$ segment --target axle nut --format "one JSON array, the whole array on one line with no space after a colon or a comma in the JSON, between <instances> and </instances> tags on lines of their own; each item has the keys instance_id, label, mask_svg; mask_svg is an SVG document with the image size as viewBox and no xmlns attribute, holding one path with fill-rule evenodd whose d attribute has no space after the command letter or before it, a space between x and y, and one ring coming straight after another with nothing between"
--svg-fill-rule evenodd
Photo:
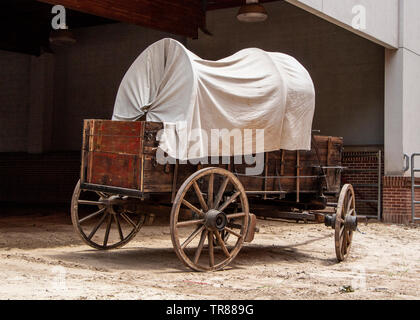
<instances>
[{"instance_id":1,"label":"axle nut","mask_svg":"<svg viewBox=\"0 0 420 320\"><path fill-rule=\"evenodd\" d=\"M208 229L213 230L217 230L221 231L222 230L226 227L227 223L227 219L226 215L222 212L213 209L208 211L205 215L205 225Z\"/></svg>"},{"instance_id":2,"label":"axle nut","mask_svg":"<svg viewBox=\"0 0 420 320\"><path fill-rule=\"evenodd\" d=\"M336 218L336 214L332 214L334 215L326 215L324 221L325 226L330 227L334 229L335 229Z\"/></svg>"}]
</instances>

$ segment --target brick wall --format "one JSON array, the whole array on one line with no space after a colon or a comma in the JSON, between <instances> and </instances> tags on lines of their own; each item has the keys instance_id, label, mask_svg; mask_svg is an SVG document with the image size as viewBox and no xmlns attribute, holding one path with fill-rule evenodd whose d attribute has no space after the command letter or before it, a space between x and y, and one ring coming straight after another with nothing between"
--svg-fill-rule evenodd
<instances>
[{"instance_id":1,"label":"brick wall","mask_svg":"<svg viewBox=\"0 0 420 320\"><path fill-rule=\"evenodd\" d=\"M358 215L366 215L377 216L377 203L369 203L363 202L360 200L378 199L378 190L376 186L359 186L367 184L377 184L378 180L378 161L377 152L365 151L344 151L343 156L342 163L344 167L355 169L358 171L344 170L342 174L342 184L351 183L354 187L356 195L356 206ZM384 176L384 159L382 151L381 162L381 203L382 221L389 223L407 224L411 222L411 180L409 177L393 176ZM416 200L420 201L420 188L416 190L415 196ZM416 206L416 216L420 218L420 205ZM416 184L420 184L420 179L416 179Z\"/></svg>"},{"instance_id":2,"label":"brick wall","mask_svg":"<svg viewBox=\"0 0 420 320\"><path fill-rule=\"evenodd\" d=\"M349 152L343 152L342 165L348 169L343 171L342 176L342 184L351 183L355 189L356 197L356 207L358 215L362 215L377 216L378 208L378 204L374 202L364 202L363 200L378 200L378 188L376 185L378 182L378 152L364 151L351 151ZM383 176L384 170L383 152L381 158L381 176ZM368 185L375 185L376 186L365 186ZM381 180L381 186L382 184L382 178Z\"/></svg>"},{"instance_id":3,"label":"brick wall","mask_svg":"<svg viewBox=\"0 0 420 320\"><path fill-rule=\"evenodd\" d=\"M385 176L383 179L383 218L384 222L404 224L411 222L411 180L409 177L391 176ZM416 189L415 196L416 200L420 200L420 189ZM416 205L416 216L420 218L420 206ZM416 184L420 184L420 179L416 179Z\"/></svg>"}]
</instances>

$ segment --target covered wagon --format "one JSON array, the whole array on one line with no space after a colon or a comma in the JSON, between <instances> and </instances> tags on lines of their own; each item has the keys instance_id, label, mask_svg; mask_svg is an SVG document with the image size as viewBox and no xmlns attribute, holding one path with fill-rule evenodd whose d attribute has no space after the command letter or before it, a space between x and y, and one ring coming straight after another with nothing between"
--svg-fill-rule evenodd
<instances>
[{"instance_id":1,"label":"covered wagon","mask_svg":"<svg viewBox=\"0 0 420 320\"><path fill-rule=\"evenodd\" d=\"M334 208L334 213L325 217L325 224L334 228L337 260L344 260L348 254L357 223L354 192L351 185L341 186L341 160L343 138L312 135L312 120L315 108L315 92L309 73L297 60L285 54L268 52L254 48L242 50L231 56L217 61L204 60L189 51L180 43L171 39L163 39L150 46L139 56L126 73L118 91L112 120L85 120L84 125L80 180L75 189L72 201L72 220L76 231L87 244L98 249L110 249L120 247L131 240L151 214L170 214L170 231L174 250L183 263L194 270L203 271L223 269L236 257L244 243L252 241L257 227L257 216L278 217L280 213L315 215L329 205ZM328 196L338 198L338 203L327 202Z\"/></svg>"}]
</instances>

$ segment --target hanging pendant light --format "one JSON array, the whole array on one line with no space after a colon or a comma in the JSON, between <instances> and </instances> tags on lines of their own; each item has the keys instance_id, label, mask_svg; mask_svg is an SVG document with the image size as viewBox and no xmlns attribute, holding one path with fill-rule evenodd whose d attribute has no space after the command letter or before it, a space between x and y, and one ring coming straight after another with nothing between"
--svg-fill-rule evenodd
<instances>
[{"instance_id":1,"label":"hanging pendant light","mask_svg":"<svg viewBox=\"0 0 420 320\"><path fill-rule=\"evenodd\" d=\"M264 7L260 4L258 0L246 0L246 4L242 5L239 10L237 15L237 19L242 22L261 22L266 20L268 16L266 11Z\"/></svg>"},{"instance_id":2,"label":"hanging pendant light","mask_svg":"<svg viewBox=\"0 0 420 320\"><path fill-rule=\"evenodd\" d=\"M61 46L67 46L76 43L76 40L73 34L68 28L68 26L64 26L63 28L56 30L52 30L50 34L49 40L51 44Z\"/></svg>"}]
</instances>

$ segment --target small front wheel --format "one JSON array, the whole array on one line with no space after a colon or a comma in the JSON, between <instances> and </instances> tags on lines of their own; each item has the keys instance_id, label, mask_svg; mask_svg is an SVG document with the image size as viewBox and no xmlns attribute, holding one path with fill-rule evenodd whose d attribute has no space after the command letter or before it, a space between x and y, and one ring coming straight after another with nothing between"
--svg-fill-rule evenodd
<instances>
[{"instance_id":1,"label":"small front wheel","mask_svg":"<svg viewBox=\"0 0 420 320\"><path fill-rule=\"evenodd\" d=\"M97 191L81 190L80 179L75 188L72 199L71 208L71 215L73 226L76 232L86 244L96 249L103 250L118 248L123 246L133 239L144 223L145 217L129 211L125 209L124 204L125 199L119 196Z\"/></svg>"},{"instance_id":2,"label":"small front wheel","mask_svg":"<svg viewBox=\"0 0 420 320\"><path fill-rule=\"evenodd\" d=\"M355 205L355 196L353 187L349 184L345 184L340 193L335 220L335 246L336 256L338 261L344 261L349 254L352 241L353 237L353 233L357 226L357 219Z\"/></svg>"}]
</instances>

